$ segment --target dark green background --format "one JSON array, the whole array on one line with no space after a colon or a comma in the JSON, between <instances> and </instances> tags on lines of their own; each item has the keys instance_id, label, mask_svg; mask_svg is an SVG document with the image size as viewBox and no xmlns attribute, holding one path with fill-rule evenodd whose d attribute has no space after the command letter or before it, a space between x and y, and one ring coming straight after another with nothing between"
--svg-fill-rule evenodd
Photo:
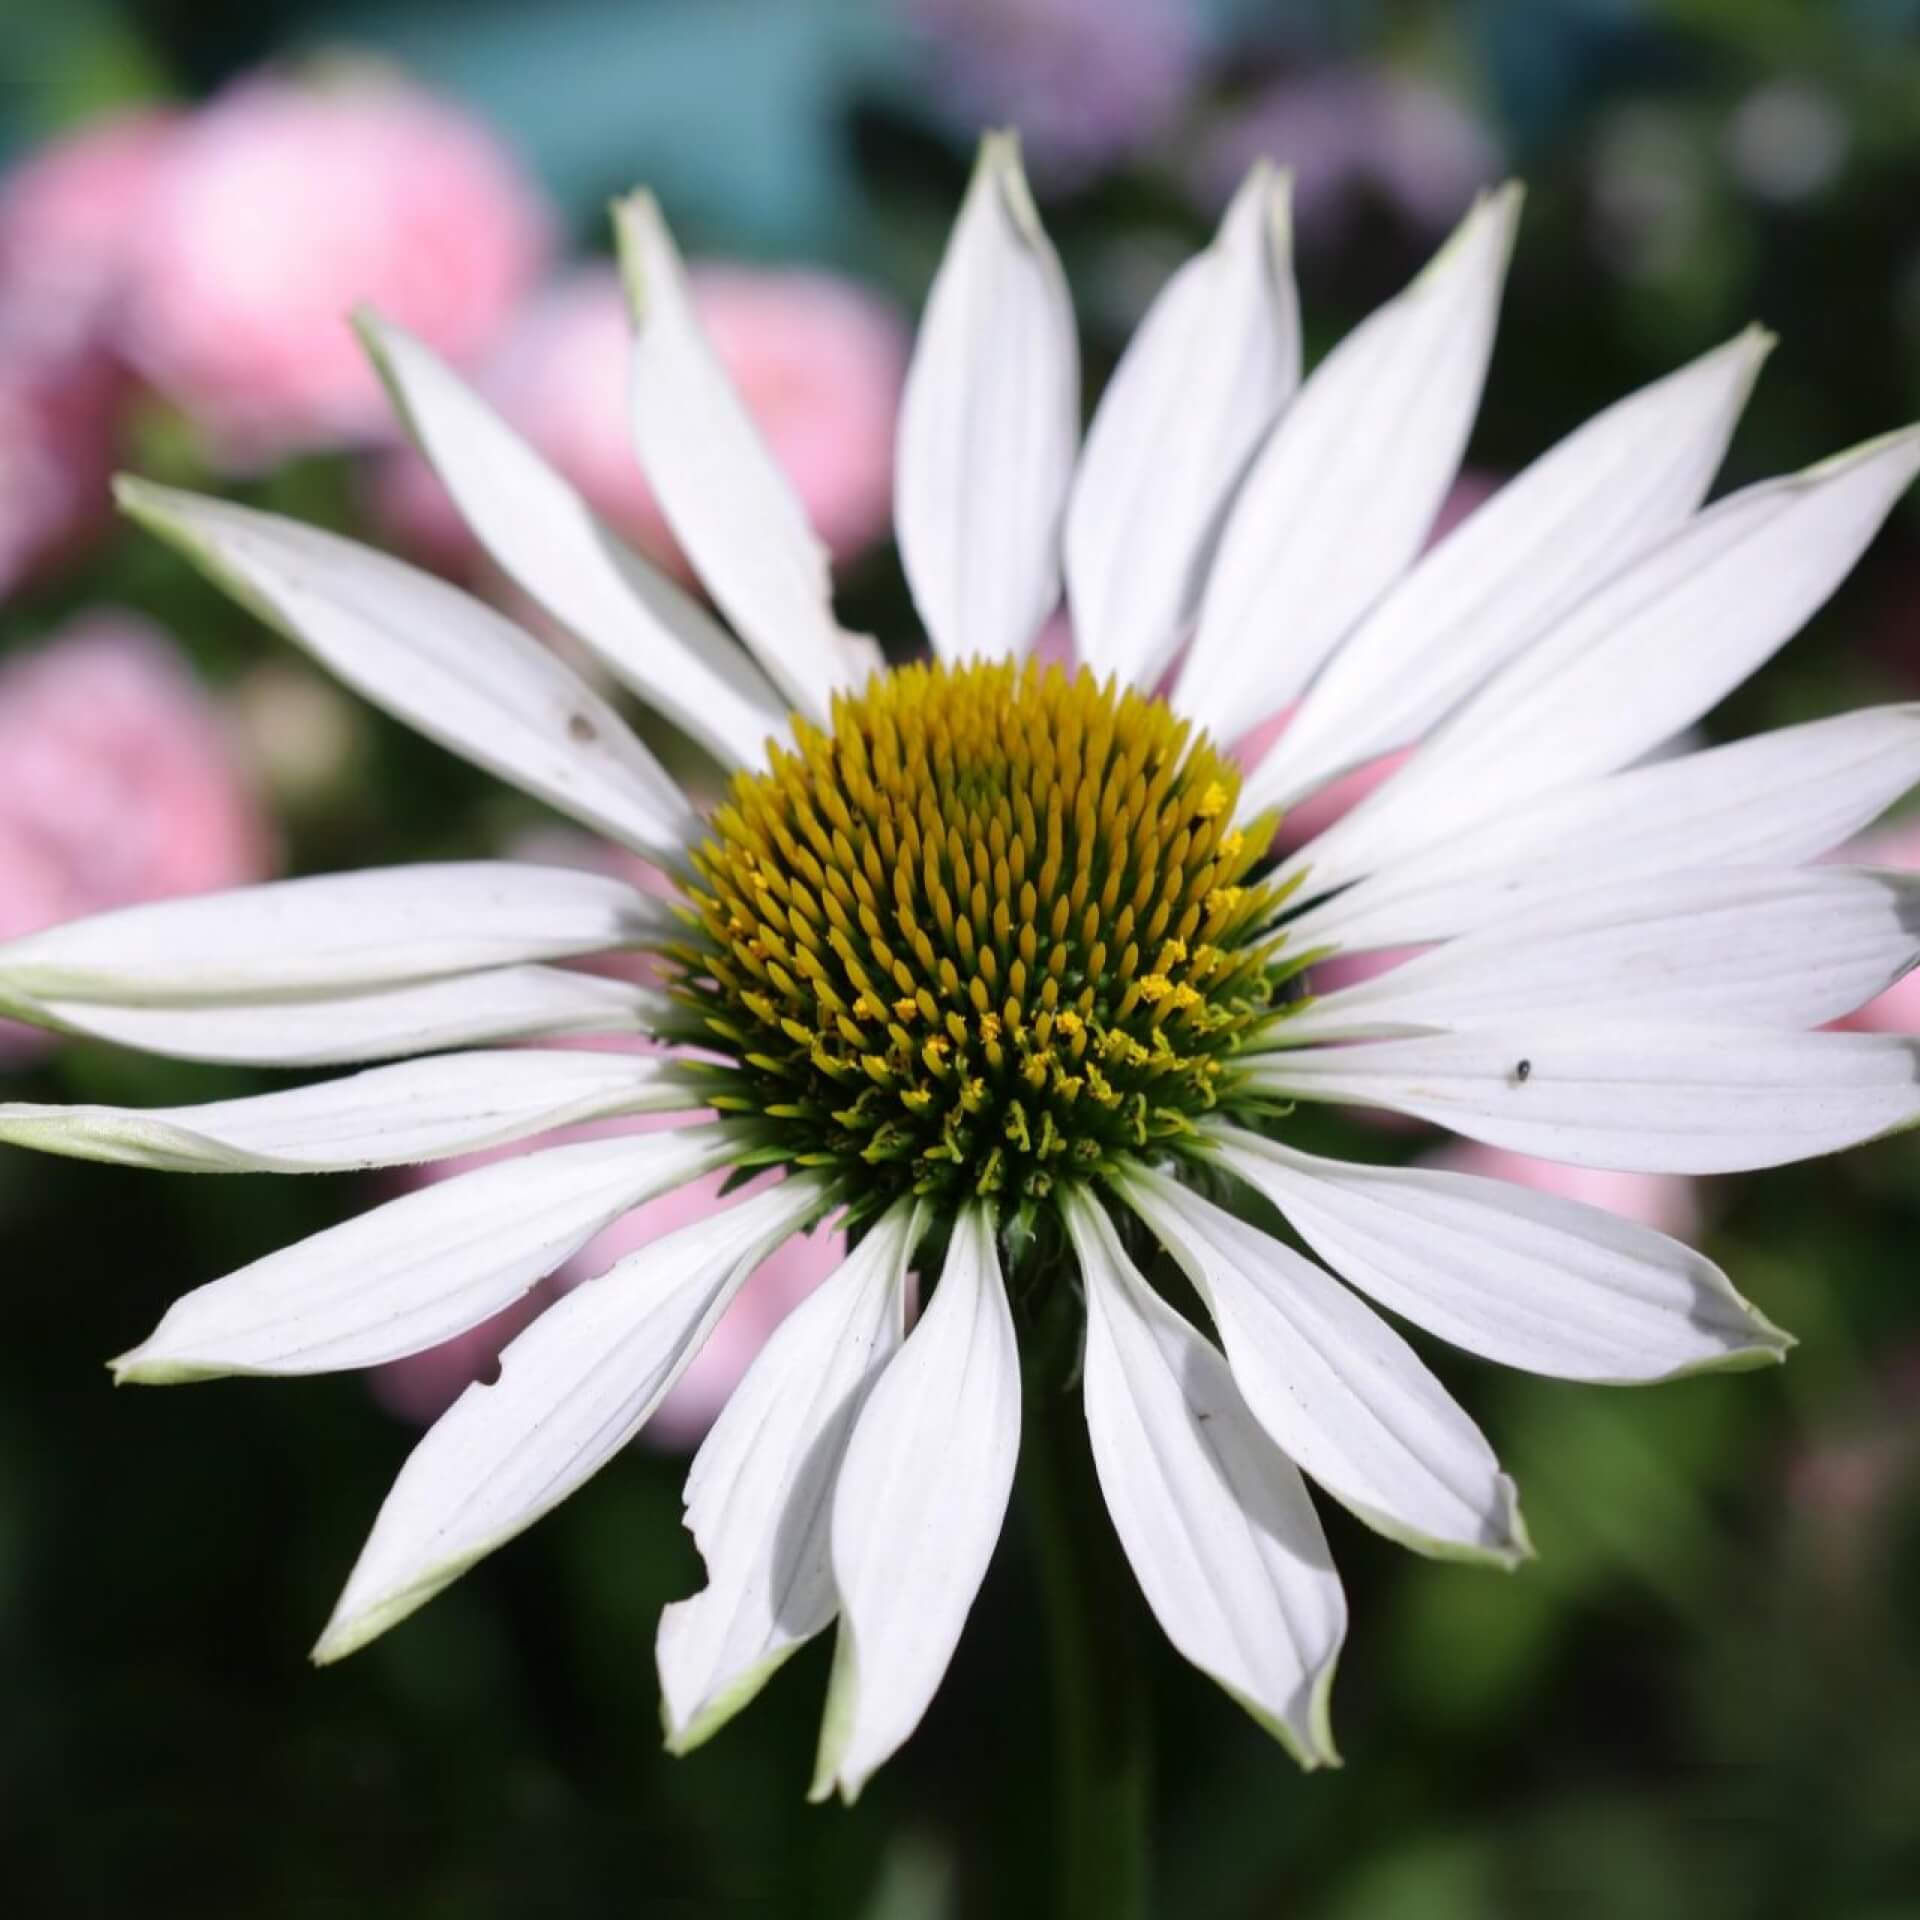
<instances>
[{"instance_id":1,"label":"dark green background","mask_svg":"<svg viewBox=\"0 0 1920 1920\"><path fill-rule=\"evenodd\" d=\"M639 1449L390 1638L323 1675L303 1660L409 1438L352 1379L114 1393L101 1362L145 1334L169 1297L366 1201L355 1181L217 1181L113 1171L0 1153L0 1902L22 1914L783 1915L890 1920L1037 1912L1050 1813L1044 1667L1029 1558L1015 1517L942 1694L919 1734L851 1814L803 1804L826 1660L812 1648L713 1746L680 1763L659 1752L651 1639L658 1606L699 1581L677 1514L681 1463ZM1920 1144L1894 1141L1828 1164L1716 1184L1710 1250L1801 1345L1787 1369L1629 1394L1547 1385L1447 1357L1441 1364L1519 1475L1541 1560L1512 1579L1416 1561L1331 1514L1355 1615L1335 1704L1346 1770L1307 1780L1235 1709L1152 1640L1159 1912L1185 1919L1443 1920L1490 1915L1887 1920L1920 1914ZM1196 125L1275 74L1380 59L1459 91L1532 186L1474 460L1512 468L1602 402L1761 317L1783 336L1729 460L1729 482L1798 465L1920 414L1920 9L1902 0L1545 0L1461 7L1218 4ZM878 4L490 4L16 3L0 10L0 152L17 151L79 113L148 91L197 96L261 57L343 43L381 47L492 114L542 170L589 248L605 193L643 176L662 187L690 249L836 261L917 304L965 172L965 142L924 115L897 36ZM1715 736L1912 694L1920 668L1920 520L1911 501L1828 612L1710 726ZM496 847L522 807L384 723L371 725L358 791L288 826L298 864L325 867ZM1194 244L1207 223L1180 188L1178 140L1045 210L1082 296L1094 370L1116 351L1132 261ZM0 610L0 646L30 645L73 606L116 598L164 618L217 685L274 646L159 550L119 540L84 570ZM1756 87L1789 81L1817 92L1847 129L1841 166L1811 198L1768 200L1729 166L1729 121ZM1309 248L1300 267L1314 352L1408 274L1430 242L1379 201ZM77 1047L0 1087L8 1097L181 1100L254 1082ZM908 630L896 561L880 554L850 582L850 613L897 637ZM337 520L349 495L337 468L310 462L254 491ZM1638 182L1670 229L1625 262L1604 213ZM1301 1139L1376 1156L1423 1144L1303 1119Z\"/></svg>"}]
</instances>

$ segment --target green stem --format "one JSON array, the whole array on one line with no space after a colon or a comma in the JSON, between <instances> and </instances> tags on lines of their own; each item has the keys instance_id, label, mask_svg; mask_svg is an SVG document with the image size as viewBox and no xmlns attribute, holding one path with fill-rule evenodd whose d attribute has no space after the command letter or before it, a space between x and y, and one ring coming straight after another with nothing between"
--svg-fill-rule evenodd
<instances>
[{"instance_id":1,"label":"green stem","mask_svg":"<svg viewBox=\"0 0 1920 1920\"><path fill-rule=\"evenodd\" d=\"M1150 1726L1130 1575L1113 1535L1099 1491L1079 1395L1046 1381L1028 1392L1020 1469L1022 1498L1041 1581L1048 1630L1058 1804L1053 1826L1055 1875L1051 1913L1059 1920L1144 1920L1148 1912L1148 1849L1150 1802Z\"/></svg>"}]
</instances>

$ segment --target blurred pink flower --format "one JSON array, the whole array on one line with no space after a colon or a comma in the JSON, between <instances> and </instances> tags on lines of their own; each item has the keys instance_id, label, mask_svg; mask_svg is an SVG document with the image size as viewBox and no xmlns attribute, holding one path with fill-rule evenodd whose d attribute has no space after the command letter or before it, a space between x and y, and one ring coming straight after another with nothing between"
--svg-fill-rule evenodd
<instances>
[{"instance_id":1,"label":"blurred pink flower","mask_svg":"<svg viewBox=\"0 0 1920 1920\"><path fill-rule=\"evenodd\" d=\"M119 905L245 884L265 877L274 864L274 840L208 698L164 634L134 615L104 610L79 618L41 648L0 665L0 939ZM45 1034L0 1024L0 1049L15 1059L46 1044Z\"/></svg>"},{"instance_id":2,"label":"blurred pink flower","mask_svg":"<svg viewBox=\"0 0 1920 1920\"><path fill-rule=\"evenodd\" d=\"M514 1306L445 1343L378 1367L369 1375L373 1394L390 1412L417 1425L432 1422L471 1381L490 1377L503 1347L545 1307L574 1285L716 1209L725 1175L714 1174L639 1207L596 1236L555 1276ZM695 1447L760 1349L782 1319L846 1257L844 1234L818 1230L786 1241L749 1279L694 1360L642 1431L648 1443L675 1450ZM682 1125L686 1116L653 1116L570 1129L542 1138L535 1146ZM412 1183L423 1185L529 1148L523 1145L413 1170Z\"/></svg>"},{"instance_id":3,"label":"blurred pink flower","mask_svg":"<svg viewBox=\"0 0 1920 1920\"><path fill-rule=\"evenodd\" d=\"M893 436L908 348L905 323L878 298L827 274L704 264L690 270L701 321L779 465L792 482L814 528L838 559L850 559L884 534L891 514ZM483 390L611 524L664 567L692 577L635 457L627 412L631 332L623 293L613 268L577 270L530 302L480 379ZM403 542L445 567L465 569L479 553L436 478L420 457L406 450L383 460L373 485L373 509Z\"/></svg>"},{"instance_id":4,"label":"blurred pink flower","mask_svg":"<svg viewBox=\"0 0 1920 1920\"><path fill-rule=\"evenodd\" d=\"M1048 189L1071 191L1146 145L1175 125L1192 91L1204 51L1196 11L1176 0L921 0L911 0L907 15L922 41L924 84L948 116L971 136L985 123L1016 126L1035 179Z\"/></svg>"},{"instance_id":5,"label":"blurred pink flower","mask_svg":"<svg viewBox=\"0 0 1920 1920\"><path fill-rule=\"evenodd\" d=\"M1915 969L1878 997L1833 1024L1843 1029L1920 1034L1920 969ZM1920 820L1909 819L1875 829L1841 850L1833 857L1849 864L1884 867L1908 872L1920 871Z\"/></svg>"},{"instance_id":6,"label":"blurred pink flower","mask_svg":"<svg viewBox=\"0 0 1920 1920\"><path fill-rule=\"evenodd\" d=\"M129 245L176 122L163 113L139 113L108 118L31 153L0 181L0 598L76 549L106 524L110 508L108 485L128 383L110 348L110 324L124 289Z\"/></svg>"},{"instance_id":7,"label":"blurred pink flower","mask_svg":"<svg viewBox=\"0 0 1920 1920\"><path fill-rule=\"evenodd\" d=\"M288 451L389 438L390 411L347 321L354 304L366 300L461 364L486 354L547 257L551 223L546 206L493 132L458 109L387 76L356 75L311 86L271 75L240 84L193 117L174 142L144 213L124 316L126 357L155 387L194 419L223 459L254 464Z\"/></svg>"},{"instance_id":8,"label":"blurred pink flower","mask_svg":"<svg viewBox=\"0 0 1920 1920\"><path fill-rule=\"evenodd\" d=\"M1563 1165L1472 1142L1456 1141L1430 1155L1424 1164L1495 1178L1591 1205L1680 1239L1694 1240L1704 1228L1700 1183L1683 1176L1606 1170Z\"/></svg>"},{"instance_id":9,"label":"blurred pink flower","mask_svg":"<svg viewBox=\"0 0 1920 1920\"><path fill-rule=\"evenodd\" d=\"M108 521L111 505L108 484L115 459L124 382L112 360L83 344L71 349L50 344L31 322L18 326L0 298L0 600L80 546Z\"/></svg>"},{"instance_id":10,"label":"blurred pink flower","mask_svg":"<svg viewBox=\"0 0 1920 1920\"><path fill-rule=\"evenodd\" d=\"M99 339L122 295L131 244L143 217L147 196L181 123L171 112L142 110L96 121L31 153L0 181L0 305L16 333L62 349Z\"/></svg>"}]
</instances>

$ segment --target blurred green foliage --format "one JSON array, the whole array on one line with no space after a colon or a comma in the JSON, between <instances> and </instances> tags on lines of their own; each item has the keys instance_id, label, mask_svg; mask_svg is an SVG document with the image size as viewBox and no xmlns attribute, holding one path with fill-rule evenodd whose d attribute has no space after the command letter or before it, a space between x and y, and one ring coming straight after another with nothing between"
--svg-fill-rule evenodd
<instances>
[{"instance_id":1,"label":"blurred green foliage","mask_svg":"<svg viewBox=\"0 0 1920 1920\"><path fill-rule=\"evenodd\" d=\"M1037 1912L1050 1813L1044 1675L1031 1567L1014 1524L929 1720L852 1813L804 1805L825 1650L813 1647L713 1746L680 1763L659 1752L651 1645L656 1611L700 1577L677 1518L683 1462L640 1449L405 1627L335 1672L302 1659L409 1439L352 1378L114 1394L101 1361L143 1335L171 1295L365 1204L372 1183L191 1180L0 1155L0 1811L8 1910L27 1915L783 1915L902 1920ZM1541 1914L1666 1920L1891 1920L1920 1913L1920 1143L1895 1140L1837 1162L1715 1186L1709 1249L1802 1345L1785 1370L1616 1396L1440 1361L1522 1482L1541 1560L1512 1579L1420 1562L1329 1515L1356 1614L1335 1706L1346 1770L1312 1780L1153 1637L1160 1910L1183 1920L1460 1920ZM1119 348L1143 281L1207 230L1181 169L1192 140L1269 76L1374 60L1459 91L1533 185L1474 462L1510 469L1604 401L1761 316L1784 341L1734 446L1730 481L1803 463L1920 411L1920 7L1895 0L1477 0L1471 5L1247 3L1205 9L1206 61L1187 129L1046 209L1080 293L1095 375ZM874 0L322 4L320 0L74 0L0 10L0 153L115 99L202 92L261 57L346 42L387 52L493 115L536 163L588 246L607 192L642 176L662 187L695 249L832 259L918 301L967 164L963 141L920 109L900 22ZM1712 724L1731 733L1910 694L1920 678L1920 531L1911 502L1834 605ZM371 716L349 786L287 823L295 866L329 867L495 848L531 809ZM120 538L87 566L0 610L0 646L28 645L72 606L112 599L162 618L216 686L275 650L255 626L154 545ZM1381 196L1305 248L1301 276L1315 351L1414 268L1428 242ZM11 1097L185 1100L257 1082L76 1045L4 1086ZM251 495L340 525L353 517L342 468L319 461L253 483ZM848 582L849 618L887 635L911 630L896 562L880 554ZM1815 106L1835 157L1809 185L1779 163L1779 103ZM1303 1116L1303 1144L1379 1157L1422 1143Z\"/></svg>"}]
</instances>

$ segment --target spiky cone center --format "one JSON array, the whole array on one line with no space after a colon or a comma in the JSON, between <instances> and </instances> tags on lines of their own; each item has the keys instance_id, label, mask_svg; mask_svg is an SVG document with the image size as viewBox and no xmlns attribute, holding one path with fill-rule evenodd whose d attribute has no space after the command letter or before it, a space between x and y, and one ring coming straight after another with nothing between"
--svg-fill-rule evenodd
<instances>
[{"instance_id":1,"label":"spiky cone center","mask_svg":"<svg viewBox=\"0 0 1920 1920\"><path fill-rule=\"evenodd\" d=\"M775 750L766 772L738 774L692 861L688 939L670 949L691 1040L724 1056L713 1103L756 1124L765 1161L838 1170L843 1198L863 1212L910 1191L956 1207L977 1194L1028 1216L1059 1185L1189 1134L1196 1115L1241 1104L1233 1056L1276 1008L1289 965L1271 928L1277 896L1249 877L1271 838L1271 819L1233 828L1239 771L1163 703L1056 667L976 662L907 665L835 700L830 729L797 722L793 750Z\"/></svg>"}]
</instances>

